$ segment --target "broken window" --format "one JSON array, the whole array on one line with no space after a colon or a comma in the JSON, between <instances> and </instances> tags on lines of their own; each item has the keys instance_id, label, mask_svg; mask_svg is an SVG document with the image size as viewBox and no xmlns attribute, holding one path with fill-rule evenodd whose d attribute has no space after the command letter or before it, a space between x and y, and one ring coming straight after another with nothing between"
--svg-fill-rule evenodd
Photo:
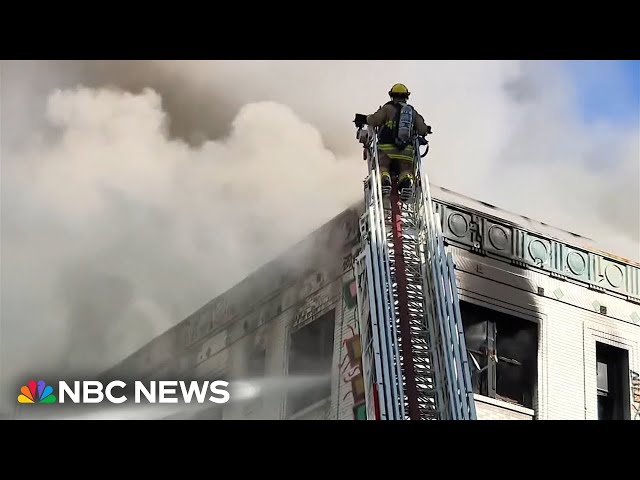
<instances>
[{"instance_id":1,"label":"broken window","mask_svg":"<svg viewBox=\"0 0 640 480\"><path fill-rule=\"evenodd\" d=\"M460 305L474 393L532 408L537 376L537 325L531 321L466 302L461 301Z\"/></svg>"},{"instance_id":2,"label":"broken window","mask_svg":"<svg viewBox=\"0 0 640 480\"><path fill-rule=\"evenodd\" d=\"M598 420L625 420L630 419L629 390L629 358L627 350L598 342L596 342L596 366L597 386Z\"/></svg>"},{"instance_id":3,"label":"broken window","mask_svg":"<svg viewBox=\"0 0 640 480\"><path fill-rule=\"evenodd\" d=\"M332 310L291 334L289 353L289 363L288 374L290 378L287 395L287 408L289 416L330 396L331 390L331 374L333 362L335 315L335 310Z\"/></svg>"}]
</instances>

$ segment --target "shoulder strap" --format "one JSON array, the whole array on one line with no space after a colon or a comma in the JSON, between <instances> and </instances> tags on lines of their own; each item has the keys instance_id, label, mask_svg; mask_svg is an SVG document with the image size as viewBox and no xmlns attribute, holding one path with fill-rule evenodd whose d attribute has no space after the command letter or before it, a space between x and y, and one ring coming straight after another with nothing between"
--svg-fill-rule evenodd
<instances>
[{"instance_id":1,"label":"shoulder strap","mask_svg":"<svg viewBox=\"0 0 640 480\"><path fill-rule=\"evenodd\" d=\"M399 126L400 115L403 107L401 104L397 103L393 105L396 109L396 111L394 120L393 139L397 138ZM392 103L394 102L389 102Z\"/></svg>"}]
</instances>

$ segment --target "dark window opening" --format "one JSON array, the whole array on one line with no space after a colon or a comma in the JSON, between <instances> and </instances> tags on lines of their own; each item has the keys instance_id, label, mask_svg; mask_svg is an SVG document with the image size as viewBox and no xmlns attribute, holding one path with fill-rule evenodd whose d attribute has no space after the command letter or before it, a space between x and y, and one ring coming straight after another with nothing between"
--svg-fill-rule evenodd
<instances>
[{"instance_id":1,"label":"dark window opening","mask_svg":"<svg viewBox=\"0 0 640 480\"><path fill-rule=\"evenodd\" d=\"M257 345L250 348L249 355L247 361L247 379L259 379L264 377L266 372L266 350L263 346ZM259 394L248 401L244 408L245 416L253 413L263 406L263 398L261 394Z\"/></svg>"},{"instance_id":2,"label":"dark window opening","mask_svg":"<svg viewBox=\"0 0 640 480\"><path fill-rule=\"evenodd\" d=\"M474 393L516 404L532 409L537 375L537 324L518 317L466 302L461 301L460 306L471 373Z\"/></svg>"},{"instance_id":3,"label":"dark window opening","mask_svg":"<svg viewBox=\"0 0 640 480\"><path fill-rule=\"evenodd\" d=\"M629 358L627 350L597 342L596 347L597 400L598 404L598 420L630 420L629 389Z\"/></svg>"},{"instance_id":4,"label":"dark window opening","mask_svg":"<svg viewBox=\"0 0 640 480\"><path fill-rule=\"evenodd\" d=\"M331 390L331 375L333 360L335 317L335 310L332 310L291 334L290 344L288 373L291 378L288 386L287 405L288 415L293 414L330 396Z\"/></svg>"},{"instance_id":5,"label":"dark window opening","mask_svg":"<svg viewBox=\"0 0 640 480\"><path fill-rule=\"evenodd\" d=\"M250 378L260 378L265 375L266 367L266 349L261 346L256 346L250 350L248 359L247 372L247 376Z\"/></svg>"}]
</instances>

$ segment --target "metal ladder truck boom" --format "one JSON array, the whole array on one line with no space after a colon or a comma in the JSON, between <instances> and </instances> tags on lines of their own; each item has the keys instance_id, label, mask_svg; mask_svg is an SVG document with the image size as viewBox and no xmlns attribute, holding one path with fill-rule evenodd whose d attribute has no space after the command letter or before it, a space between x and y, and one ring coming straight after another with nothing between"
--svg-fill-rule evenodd
<instances>
[{"instance_id":1,"label":"metal ladder truck boom","mask_svg":"<svg viewBox=\"0 0 640 480\"><path fill-rule=\"evenodd\" d=\"M476 413L463 328L461 318L452 255L445 250L439 216L434 210L427 174L421 162L430 147L426 138L415 138L415 187L411 196L400 201L396 176L392 175L392 187L389 207L382 195L379 168L377 130L369 126L358 128L356 137L363 145L369 173L364 182L365 211L360 220L360 248L354 265L357 285L358 317L360 325L367 420L457 420L476 420ZM421 155L420 146L427 146Z\"/></svg>"}]
</instances>

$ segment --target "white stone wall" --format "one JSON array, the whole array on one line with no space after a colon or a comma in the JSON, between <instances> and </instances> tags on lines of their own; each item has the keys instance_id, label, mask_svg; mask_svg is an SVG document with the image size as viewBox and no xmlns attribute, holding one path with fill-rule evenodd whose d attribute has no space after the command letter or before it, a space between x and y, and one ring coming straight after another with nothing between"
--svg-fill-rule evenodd
<instances>
[{"instance_id":1,"label":"white stone wall","mask_svg":"<svg viewBox=\"0 0 640 480\"><path fill-rule=\"evenodd\" d=\"M534 411L517 405L514 405L487 397L475 395L477 416L478 420L533 420L534 415Z\"/></svg>"},{"instance_id":2,"label":"white stone wall","mask_svg":"<svg viewBox=\"0 0 640 480\"><path fill-rule=\"evenodd\" d=\"M538 371L536 396L533 410L480 396L476 397L479 420L502 419L522 420L541 419L593 419L597 418L595 354L595 340L628 349L630 353L630 370L640 372L639 358L640 327L633 323L632 316L640 307L630 302L539 274L456 250L460 298L538 322L539 328ZM343 286L354 279L350 271L322 287L316 294L324 292L333 299L320 314L330 308L336 308L336 327L334 341L334 371L331 397L295 415L291 419L329 419L352 420L354 401L350 379L360 373L359 365L351 366L344 341L359 333L354 308L346 308ZM275 377L287 374L287 346L289 331L299 306L284 305L283 313L263 327L267 341L267 374ZM270 393L258 406L225 412L225 418L268 419L285 419L286 396L283 390ZM240 341L229 353L234 372L241 372L246 361L245 347ZM639 419L640 403L630 398L632 415ZM607 315L603 315L591 304L607 305Z\"/></svg>"},{"instance_id":3,"label":"white stone wall","mask_svg":"<svg viewBox=\"0 0 640 480\"><path fill-rule=\"evenodd\" d=\"M288 371L288 343L291 330L335 307L335 328L331 395L324 400L293 416L294 419L354 419L354 399L359 385L352 381L361 375L361 364L348 356L348 342L360 334L355 309L344 289L354 279L349 265L340 267L344 259L338 256L294 284L273 285L281 291L269 293L269 299L249 298L245 300L233 297L231 302L236 309L243 302L257 306L238 319L223 301L215 309L205 308L180 326L125 362L127 368L143 376L167 368L177 368L181 374L194 368L197 375L216 375L222 371L234 381L247 377L247 357L257 340L265 343L266 355L264 388L261 401L233 402L224 406L223 419L286 419L286 378ZM537 389L532 410L478 396L477 408L479 419L595 419L597 414L595 351L596 341L608 343L628 350L631 375L640 371L640 306L620 297L598 291L452 247L456 267L460 299L513 314L538 324L539 330ZM640 385L629 393L632 418L640 419ZM247 296L256 289L247 287ZM222 332L216 332L222 326L227 328Z\"/></svg>"},{"instance_id":4,"label":"white stone wall","mask_svg":"<svg viewBox=\"0 0 640 480\"><path fill-rule=\"evenodd\" d=\"M555 279L546 275L506 264L454 248L459 290L462 299L473 301L482 305L518 314L538 323L540 329L538 355L538 388L534 408L537 419L597 419L597 411L595 350L597 341L611 344L628 350L630 374L640 371L640 325L636 319L640 312L640 305L572 283ZM640 398L634 398L632 387L629 399L632 419L640 419ZM483 417L490 416L490 410L483 407ZM601 313L600 306L606 306L606 314Z\"/></svg>"}]
</instances>

